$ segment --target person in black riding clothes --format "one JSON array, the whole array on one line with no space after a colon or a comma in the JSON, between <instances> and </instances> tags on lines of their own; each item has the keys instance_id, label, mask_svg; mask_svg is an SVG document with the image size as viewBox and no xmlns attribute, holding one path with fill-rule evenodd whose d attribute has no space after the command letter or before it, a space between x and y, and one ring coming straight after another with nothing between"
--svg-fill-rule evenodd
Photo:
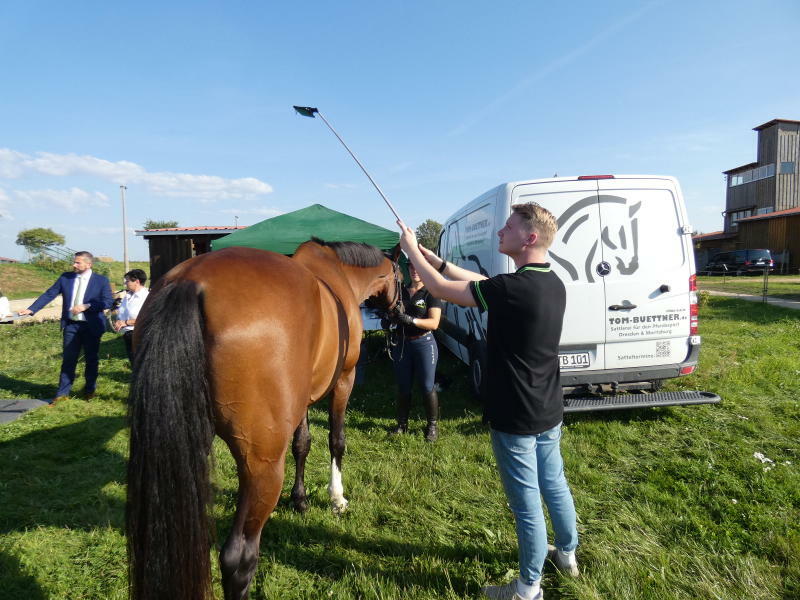
<instances>
[{"instance_id":1,"label":"person in black riding clothes","mask_svg":"<svg viewBox=\"0 0 800 600\"><path fill-rule=\"evenodd\" d=\"M419 382L423 395L427 421L425 432L425 441L434 442L438 437L437 421L439 408L437 392L434 388L436 367L438 362L438 347L432 332L438 328L440 320L442 303L428 292L412 264L408 264L411 281L410 286L402 288L402 300L404 312L395 317L398 327L398 336L391 352L398 387L397 406L397 425L391 432L397 434L407 432L413 385L415 379Z\"/></svg>"}]
</instances>

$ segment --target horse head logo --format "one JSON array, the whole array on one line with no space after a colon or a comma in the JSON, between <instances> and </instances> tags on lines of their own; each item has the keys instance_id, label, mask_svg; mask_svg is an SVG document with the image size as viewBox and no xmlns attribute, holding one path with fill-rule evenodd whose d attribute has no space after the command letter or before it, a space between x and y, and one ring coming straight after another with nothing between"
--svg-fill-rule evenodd
<instances>
[{"instance_id":1,"label":"horse head logo","mask_svg":"<svg viewBox=\"0 0 800 600\"><path fill-rule=\"evenodd\" d=\"M577 201L565 210L558 219L559 230L556 238L559 255L551 250L550 255L568 274L573 281L579 281L583 275L588 282L594 282L595 262L602 261L608 263L622 275L631 275L639 269L638 250L638 220L636 216L641 207L641 202L629 205L626 198L608 195L592 195ZM595 208L599 204L601 211ZM598 247L601 251L598 256Z\"/></svg>"}]
</instances>

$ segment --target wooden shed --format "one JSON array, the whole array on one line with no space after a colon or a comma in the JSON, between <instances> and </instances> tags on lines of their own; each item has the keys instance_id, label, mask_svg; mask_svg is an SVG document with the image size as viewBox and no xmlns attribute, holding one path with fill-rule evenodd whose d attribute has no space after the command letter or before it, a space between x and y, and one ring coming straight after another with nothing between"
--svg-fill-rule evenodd
<instances>
[{"instance_id":1,"label":"wooden shed","mask_svg":"<svg viewBox=\"0 0 800 600\"><path fill-rule=\"evenodd\" d=\"M211 241L223 237L244 227L198 226L200 227L181 227L158 229L136 230L136 236L142 236L148 242L150 265L150 286L154 285L158 280L162 276L173 267L183 261L211 250Z\"/></svg>"}]
</instances>

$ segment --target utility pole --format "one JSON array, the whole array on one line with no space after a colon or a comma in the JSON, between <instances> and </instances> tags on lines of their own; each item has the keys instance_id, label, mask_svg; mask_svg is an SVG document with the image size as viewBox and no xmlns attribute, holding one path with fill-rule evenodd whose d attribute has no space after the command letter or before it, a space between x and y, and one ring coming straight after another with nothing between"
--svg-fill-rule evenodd
<instances>
[{"instance_id":1,"label":"utility pole","mask_svg":"<svg viewBox=\"0 0 800 600\"><path fill-rule=\"evenodd\" d=\"M126 273L130 270L129 266L127 240L127 222L126 215L125 194L126 186L120 185L122 209L123 225L123 252L124 272Z\"/></svg>"},{"instance_id":2,"label":"utility pole","mask_svg":"<svg viewBox=\"0 0 800 600\"><path fill-rule=\"evenodd\" d=\"M235 216L234 219L235 219L235 223L234 227L237 228L238 226L238 221L239 217L237 216Z\"/></svg>"}]
</instances>

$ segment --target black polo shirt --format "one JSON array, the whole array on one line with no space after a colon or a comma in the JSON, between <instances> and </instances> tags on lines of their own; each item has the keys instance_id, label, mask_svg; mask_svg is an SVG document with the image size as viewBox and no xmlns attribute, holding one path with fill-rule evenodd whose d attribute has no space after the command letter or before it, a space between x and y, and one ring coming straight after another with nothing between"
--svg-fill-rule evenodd
<instances>
[{"instance_id":1,"label":"black polo shirt","mask_svg":"<svg viewBox=\"0 0 800 600\"><path fill-rule=\"evenodd\" d=\"M522 267L512 274L504 274L470 284L470 289L480 310L488 312L487 339L487 398L483 416L493 429L506 433L532 435L545 431L559 424L563 418L563 396L560 384L558 351L566 300L566 292L563 283L550 269L549 263L532 263Z\"/></svg>"},{"instance_id":2,"label":"black polo shirt","mask_svg":"<svg viewBox=\"0 0 800 600\"><path fill-rule=\"evenodd\" d=\"M424 286L412 296L407 287L402 287L402 300L405 313L409 315L413 318L427 318L429 308L442 308L442 301L432 296ZM408 337L413 337L422 335L430 332L429 330L416 327L412 325L405 325L403 328L403 334Z\"/></svg>"}]
</instances>

